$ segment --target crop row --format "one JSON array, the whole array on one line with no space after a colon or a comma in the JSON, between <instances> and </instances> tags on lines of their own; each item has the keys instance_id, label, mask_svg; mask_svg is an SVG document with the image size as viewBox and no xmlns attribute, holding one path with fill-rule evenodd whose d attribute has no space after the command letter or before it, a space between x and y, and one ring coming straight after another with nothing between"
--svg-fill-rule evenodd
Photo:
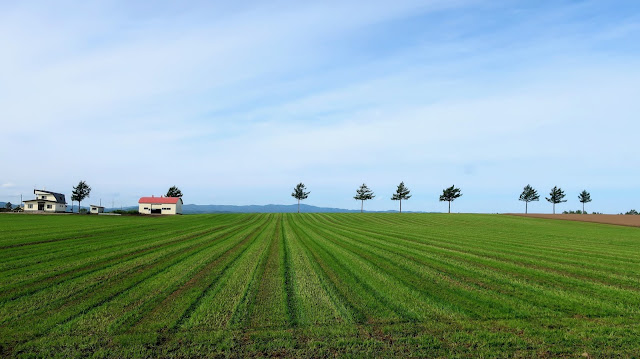
<instances>
[{"instance_id":1,"label":"crop row","mask_svg":"<svg viewBox=\"0 0 640 359\"><path fill-rule=\"evenodd\" d=\"M518 332L521 321L544 322L586 317L619 324L619 318L639 318L640 293L640 238L635 228L483 215L458 216L410 214L400 216L389 214L248 214L145 218L38 216L0 216L0 224L6 224L7 231L0 234L0 345L11 353L52 338L88 336L130 338L149 347L161 347L186 334L283 330L319 330L323 328L340 328L346 337L359 335L363 327L400 324L446 326L458 331L474 322L490 331ZM542 343L540 332L530 339Z\"/></svg>"}]
</instances>

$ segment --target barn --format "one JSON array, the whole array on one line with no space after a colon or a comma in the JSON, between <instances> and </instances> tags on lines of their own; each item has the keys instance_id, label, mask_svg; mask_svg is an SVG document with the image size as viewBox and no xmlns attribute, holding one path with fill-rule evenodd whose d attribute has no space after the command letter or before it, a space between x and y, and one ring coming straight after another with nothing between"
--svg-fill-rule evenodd
<instances>
[{"instance_id":1,"label":"barn","mask_svg":"<svg viewBox=\"0 0 640 359\"><path fill-rule=\"evenodd\" d=\"M182 214L182 208L183 202L180 197L157 197L153 196L151 197L144 197L140 198L139 202L139 214Z\"/></svg>"}]
</instances>

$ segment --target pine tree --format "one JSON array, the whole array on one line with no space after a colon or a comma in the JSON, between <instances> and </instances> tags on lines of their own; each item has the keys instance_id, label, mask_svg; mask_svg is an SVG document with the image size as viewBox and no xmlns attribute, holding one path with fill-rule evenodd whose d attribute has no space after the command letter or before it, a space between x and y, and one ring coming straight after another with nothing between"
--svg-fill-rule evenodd
<instances>
[{"instance_id":1,"label":"pine tree","mask_svg":"<svg viewBox=\"0 0 640 359\"><path fill-rule=\"evenodd\" d=\"M359 200L361 200L361 214L363 211L363 204L365 200L369 200L374 198L375 196L372 190L371 190L363 183L360 187L356 192L356 196L354 196L354 199Z\"/></svg>"},{"instance_id":2,"label":"pine tree","mask_svg":"<svg viewBox=\"0 0 640 359\"><path fill-rule=\"evenodd\" d=\"M306 199L310 193L311 192L305 192L306 188L304 184L303 183L299 183L294 189L293 193L290 195L298 200L298 213L300 213L300 201Z\"/></svg>"},{"instance_id":3,"label":"pine tree","mask_svg":"<svg viewBox=\"0 0 640 359\"><path fill-rule=\"evenodd\" d=\"M591 202L592 201L590 195L590 193L585 190L583 190L578 196L580 202L583 204L583 208L582 213L585 214L584 207L585 203Z\"/></svg>"},{"instance_id":4,"label":"pine tree","mask_svg":"<svg viewBox=\"0 0 640 359\"><path fill-rule=\"evenodd\" d=\"M74 187L73 188L71 199L73 201L78 201L79 205L78 209L78 213L80 213L80 208L81 210L80 204L82 200L89 197L91 189L85 182L86 181L80 181L78 185Z\"/></svg>"},{"instance_id":5,"label":"pine tree","mask_svg":"<svg viewBox=\"0 0 640 359\"><path fill-rule=\"evenodd\" d=\"M449 206L448 213L450 213L450 210L451 202L458 198L462 196L461 190L459 188L455 188L455 185L452 185L452 186L443 190L443 194L440 196L439 200L442 201L447 201L449 202Z\"/></svg>"},{"instance_id":6,"label":"pine tree","mask_svg":"<svg viewBox=\"0 0 640 359\"><path fill-rule=\"evenodd\" d=\"M519 198L520 201L524 201L525 203L525 214L528 213L528 203L533 201L537 201L539 200L539 196L536 190L533 188L528 184L524 188Z\"/></svg>"},{"instance_id":7,"label":"pine tree","mask_svg":"<svg viewBox=\"0 0 640 359\"><path fill-rule=\"evenodd\" d=\"M166 197L182 197L183 195L180 189L176 186L171 186L173 187L170 187L166 195Z\"/></svg>"},{"instance_id":8,"label":"pine tree","mask_svg":"<svg viewBox=\"0 0 640 359\"><path fill-rule=\"evenodd\" d=\"M396 191L397 192L393 194L391 199L394 200L399 200L400 202L400 214L402 211L402 199L407 200L412 197L409 195L410 191L404 184L404 182L401 182L398 186Z\"/></svg>"},{"instance_id":9,"label":"pine tree","mask_svg":"<svg viewBox=\"0 0 640 359\"><path fill-rule=\"evenodd\" d=\"M545 197L545 199L549 202L553 204L553 214L555 214L555 205L559 203L566 202L568 201L562 199L565 197L565 193L561 189L556 186L554 186L551 191L550 193L550 197Z\"/></svg>"}]
</instances>

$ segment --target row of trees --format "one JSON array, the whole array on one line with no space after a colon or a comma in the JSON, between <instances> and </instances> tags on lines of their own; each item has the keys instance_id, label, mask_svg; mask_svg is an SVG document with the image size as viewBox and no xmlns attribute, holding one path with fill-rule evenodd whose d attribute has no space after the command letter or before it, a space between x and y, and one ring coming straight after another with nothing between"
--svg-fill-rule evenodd
<instances>
[{"instance_id":1,"label":"row of trees","mask_svg":"<svg viewBox=\"0 0 640 359\"><path fill-rule=\"evenodd\" d=\"M538 201L540 197L535 189L528 184L524 188L518 200L525 202L525 213L528 213L528 202ZM555 214L555 205L561 203L568 201L564 199L566 195L562 189L556 186L554 186L549 193L549 197L544 197L547 201L553 204L553 214ZM584 204L592 201L589 191L583 190L578 196L579 201L581 202L583 206L582 213L585 214L584 208Z\"/></svg>"},{"instance_id":2,"label":"row of trees","mask_svg":"<svg viewBox=\"0 0 640 359\"><path fill-rule=\"evenodd\" d=\"M524 188L518 200L525 202L525 213L528 213L528 203L539 200L540 196L534 188L528 184ZM450 214L451 202L462 196L461 190L453 185L451 187L445 188L439 198L440 201L446 201L449 203L448 210ZM391 200L395 200L399 201L399 211L402 212L402 200L407 200L411 198L410 191L402 181L397 187L396 192L392 194ZM374 192L364 183L356 190L356 194L353 198L361 201L361 211L363 213L364 201L375 198ZM555 204L568 201L564 199L567 196L561 188L554 186L551 190L549 196L544 198L549 202L553 204L553 214L555 214ZM298 200L298 214L300 211L300 201L308 198L310 192L306 191L306 187L302 182L295 186L291 196ZM584 204L592 201L589 191L583 190L578 196L579 201L583 204L583 208L582 213L584 213Z\"/></svg>"},{"instance_id":3,"label":"row of trees","mask_svg":"<svg viewBox=\"0 0 640 359\"><path fill-rule=\"evenodd\" d=\"M396 192L392 194L391 200L399 201L399 211L402 212L402 200L407 200L411 198L410 191L402 181L397 187ZM452 186L444 189L442 194L439 199L441 201L445 201L449 202L449 208L448 212L450 213L451 203L456 199L462 196L461 190L453 185ZM374 192L364 183L356 190L356 194L353 198L361 201L361 214L363 211L364 201L375 198ZM300 213L300 201L306 199L311 192L306 191L306 186L302 183L300 183L295 186L291 196L298 200L298 213Z\"/></svg>"}]
</instances>

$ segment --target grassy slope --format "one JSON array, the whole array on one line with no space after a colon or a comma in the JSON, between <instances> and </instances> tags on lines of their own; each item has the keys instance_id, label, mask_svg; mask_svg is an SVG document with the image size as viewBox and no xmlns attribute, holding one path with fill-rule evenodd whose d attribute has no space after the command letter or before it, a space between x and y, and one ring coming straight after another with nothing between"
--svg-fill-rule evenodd
<instances>
[{"instance_id":1,"label":"grassy slope","mask_svg":"<svg viewBox=\"0 0 640 359\"><path fill-rule=\"evenodd\" d=\"M636 228L491 215L393 214L226 214L171 217L124 217L0 215L0 353L4 355L75 356L197 356L201 354L231 356L321 356L337 354L360 356L524 356L635 355L640 349L640 231Z\"/></svg>"}]
</instances>

